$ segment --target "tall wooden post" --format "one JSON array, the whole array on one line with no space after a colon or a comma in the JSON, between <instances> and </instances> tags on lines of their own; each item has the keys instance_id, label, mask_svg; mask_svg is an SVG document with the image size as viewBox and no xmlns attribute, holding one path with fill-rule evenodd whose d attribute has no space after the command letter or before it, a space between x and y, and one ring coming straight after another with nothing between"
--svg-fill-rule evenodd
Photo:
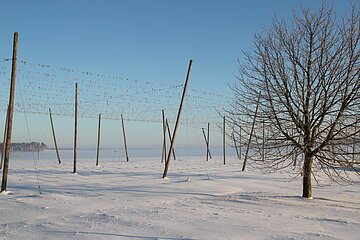
<instances>
[{"instance_id":1,"label":"tall wooden post","mask_svg":"<svg viewBox=\"0 0 360 240\"><path fill-rule=\"evenodd\" d=\"M74 160L73 169L73 173L76 173L77 155L77 135L78 119L77 120L78 114L78 84L76 81L75 86L75 118L74 135Z\"/></svg>"},{"instance_id":2,"label":"tall wooden post","mask_svg":"<svg viewBox=\"0 0 360 240\"><path fill-rule=\"evenodd\" d=\"M236 140L234 133L235 132L232 132L232 136L234 143L234 145L238 159L240 159L239 149L238 148Z\"/></svg>"},{"instance_id":3,"label":"tall wooden post","mask_svg":"<svg viewBox=\"0 0 360 240\"><path fill-rule=\"evenodd\" d=\"M297 156L296 151L297 153L296 148L295 150L293 146L293 151L292 155L293 165L295 167L297 163ZM292 136L294 139L295 132L293 128L292 131Z\"/></svg>"},{"instance_id":4,"label":"tall wooden post","mask_svg":"<svg viewBox=\"0 0 360 240\"><path fill-rule=\"evenodd\" d=\"M208 144L205 132L204 128L202 128L202 130L205 142L206 146L206 161L208 161L209 151Z\"/></svg>"},{"instance_id":5,"label":"tall wooden post","mask_svg":"<svg viewBox=\"0 0 360 240\"><path fill-rule=\"evenodd\" d=\"M162 115L163 131L163 144L162 155L162 159L161 161L162 163L166 161L166 147L167 149L166 144L166 130L165 115L163 108L162 111Z\"/></svg>"},{"instance_id":6,"label":"tall wooden post","mask_svg":"<svg viewBox=\"0 0 360 240\"><path fill-rule=\"evenodd\" d=\"M223 163L225 166L226 162L226 124L225 120L226 122L225 116L223 116Z\"/></svg>"},{"instance_id":7,"label":"tall wooden post","mask_svg":"<svg viewBox=\"0 0 360 240\"><path fill-rule=\"evenodd\" d=\"M250 134L248 142L247 147L244 158L244 162L243 164L242 171L246 170L245 169L248 156L248 154L249 150L252 137L253 133L256 120L258 108L261 95L261 92L260 92L257 100L256 107L255 111L252 125Z\"/></svg>"},{"instance_id":8,"label":"tall wooden post","mask_svg":"<svg viewBox=\"0 0 360 240\"><path fill-rule=\"evenodd\" d=\"M176 137L177 130L179 122L183 104L185 98L187 87L191 69L192 64L192 60L190 60L186 77L185 83L181 100L177 117L173 134L172 140L167 158L167 162L166 160L164 171L163 173L163 177L164 179L167 175L168 169L169 169L170 157L173 151Z\"/></svg>"},{"instance_id":9,"label":"tall wooden post","mask_svg":"<svg viewBox=\"0 0 360 240\"><path fill-rule=\"evenodd\" d=\"M265 124L263 119L262 124L262 161L265 161Z\"/></svg>"},{"instance_id":10,"label":"tall wooden post","mask_svg":"<svg viewBox=\"0 0 360 240\"><path fill-rule=\"evenodd\" d=\"M98 125L98 134L97 149L96 162L96 166L100 165L99 164L99 153L100 139L100 135L101 119L101 114L99 114Z\"/></svg>"},{"instance_id":11,"label":"tall wooden post","mask_svg":"<svg viewBox=\"0 0 360 240\"><path fill-rule=\"evenodd\" d=\"M354 128L354 134L355 132L352 148L352 161L355 162L355 152L356 142L356 138L355 140L357 133L356 135L357 129L356 125Z\"/></svg>"},{"instance_id":12,"label":"tall wooden post","mask_svg":"<svg viewBox=\"0 0 360 240\"><path fill-rule=\"evenodd\" d=\"M128 152L126 139L125 130L123 118L123 116L121 113L121 119L122 125L123 135L124 143L126 158L127 162L129 162Z\"/></svg>"},{"instance_id":13,"label":"tall wooden post","mask_svg":"<svg viewBox=\"0 0 360 240\"><path fill-rule=\"evenodd\" d=\"M203 134L207 149L207 153L206 160L207 162L210 156L210 160L211 158L211 153L210 151L208 139L207 139L204 128L202 128L202 130Z\"/></svg>"},{"instance_id":14,"label":"tall wooden post","mask_svg":"<svg viewBox=\"0 0 360 240\"><path fill-rule=\"evenodd\" d=\"M172 138L170 129L167 118L166 117L165 122L166 124L169 137L170 143L172 142ZM173 154L174 160L176 160L175 149L173 149Z\"/></svg>"},{"instance_id":15,"label":"tall wooden post","mask_svg":"<svg viewBox=\"0 0 360 240\"><path fill-rule=\"evenodd\" d=\"M14 34L13 49L12 66L11 79L10 92L8 110L9 111L8 118L7 130L5 148L5 154L3 170L1 192L6 191L7 184L8 172L10 153L10 149L12 133L12 124L13 120L14 102L15 93L16 71L17 58L18 44L18 34L16 31Z\"/></svg>"},{"instance_id":16,"label":"tall wooden post","mask_svg":"<svg viewBox=\"0 0 360 240\"><path fill-rule=\"evenodd\" d=\"M241 147L242 143L241 139L242 135L241 126L239 128L239 157L240 155L239 160L241 160Z\"/></svg>"},{"instance_id":17,"label":"tall wooden post","mask_svg":"<svg viewBox=\"0 0 360 240\"><path fill-rule=\"evenodd\" d=\"M210 153L210 124L208 121L207 130L207 148ZM211 155L210 158L211 160Z\"/></svg>"},{"instance_id":18,"label":"tall wooden post","mask_svg":"<svg viewBox=\"0 0 360 240\"><path fill-rule=\"evenodd\" d=\"M49 113L52 130L53 138L54 143L57 156L58 162L60 165L61 163L60 157L57 144L55 132L53 122L51 109L49 107Z\"/></svg>"}]
</instances>

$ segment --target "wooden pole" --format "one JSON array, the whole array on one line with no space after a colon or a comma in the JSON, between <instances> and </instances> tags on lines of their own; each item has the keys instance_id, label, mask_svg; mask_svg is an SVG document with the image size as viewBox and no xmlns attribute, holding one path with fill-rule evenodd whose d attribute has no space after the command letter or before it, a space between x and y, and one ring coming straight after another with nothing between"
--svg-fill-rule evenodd
<instances>
[{"instance_id":1,"label":"wooden pole","mask_svg":"<svg viewBox=\"0 0 360 240\"><path fill-rule=\"evenodd\" d=\"M293 147L293 152L292 156L293 162L293 166L296 166L297 162L297 156L296 151L297 153L296 149L295 151ZM294 137L295 132L293 128L292 131L292 136Z\"/></svg>"},{"instance_id":2,"label":"wooden pole","mask_svg":"<svg viewBox=\"0 0 360 240\"><path fill-rule=\"evenodd\" d=\"M258 97L256 107L254 116L252 125L250 134L249 139L247 144L247 148L245 153L243 167L242 166L242 171L246 170L245 169L248 156L248 154L249 150L252 137L253 133L256 120L258 108L261 95L261 92L260 92Z\"/></svg>"},{"instance_id":3,"label":"wooden pole","mask_svg":"<svg viewBox=\"0 0 360 240\"><path fill-rule=\"evenodd\" d=\"M240 159L239 149L238 149L235 136L234 133L235 132L232 132L232 136L234 143L234 145L238 159Z\"/></svg>"},{"instance_id":4,"label":"wooden pole","mask_svg":"<svg viewBox=\"0 0 360 240\"><path fill-rule=\"evenodd\" d=\"M125 130L123 118L123 115L121 114L122 127L123 133L124 143L126 158L127 162L129 162L128 152L126 139Z\"/></svg>"},{"instance_id":5,"label":"wooden pole","mask_svg":"<svg viewBox=\"0 0 360 240\"><path fill-rule=\"evenodd\" d=\"M54 143L57 156L58 162L60 165L61 163L61 161L58 149L56 138L54 127L53 122L51 109L49 107L49 113L52 130L53 138Z\"/></svg>"},{"instance_id":6,"label":"wooden pole","mask_svg":"<svg viewBox=\"0 0 360 240\"><path fill-rule=\"evenodd\" d=\"M210 153L210 124L208 121L207 132L207 145L209 146L207 146L209 153ZM212 158L211 155L211 154L209 154L210 160Z\"/></svg>"},{"instance_id":7,"label":"wooden pole","mask_svg":"<svg viewBox=\"0 0 360 240\"><path fill-rule=\"evenodd\" d=\"M241 140L242 134L241 129L241 125L239 128L239 160L241 160L241 144L242 144Z\"/></svg>"},{"instance_id":8,"label":"wooden pole","mask_svg":"<svg viewBox=\"0 0 360 240\"><path fill-rule=\"evenodd\" d=\"M355 135L354 136L352 148L352 161L355 162L355 153L356 141L355 137L356 137L357 128L355 125L354 129Z\"/></svg>"},{"instance_id":9,"label":"wooden pole","mask_svg":"<svg viewBox=\"0 0 360 240\"><path fill-rule=\"evenodd\" d=\"M170 129L167 118L166 117L165 121L167 128L169 137L170 143L172 142L172 138ZM173 149L173 154L174 160L176 160L175 149Z\"/></svg>"},{"instance_id":10,"label":"wooden pole","mask_svg":"<svg viewBox=\"0 0 360 240\"><path fill-rule=\"evenodd\" d=\"M7 131L8 121L9 111L7 107L7 110L5 122L4 132L3 141L2 152L0 165L0 169L2 169L4 160L5 148L6 139Z\"/></svg>"},{"instance_id":11,"label":"wooden pole","mask_svg":"<svg viewBox=\"0 0 360 240\"><path fill-rule=\"evenodd\" d=\"M162 108L162 114L163 130L163 142L162 157L161 163L165 162L166 160L166 147L167 149L166 144L166 131L165 116L164 110Z\"/></svg>"},{"instance_id":12,"label":"wooden pole","mask_svg":"<svg viewBox=\"0 0 360 240\"><path fill-rule=\"evenodd\" d=\"M77 116L78 118L78 84L76 81L75 86L75 118L74 135L74 160L73 169L73 173L76 173L77 155L77 135L78 121Z\"/></svg>"},{"instance_id":13,"label":"wooden pole","mask_svg":"<svg viewBox=\"0 0 360 240\"><path fill-rule=\"evenodd\" d=\"M99 164L99 153L100 139L100 135L101 119L101 114L99 114L98 123L98 134L97 149L96 162L96 166L100 165Z\"/></svg>"},{"instance_id":14,"label":"wooden pole","mask_svg":"<svg viewBox=\"0 0 360 240\"><path fill-rule=\"evenodd\" d=\"M204 128L202 128L202 130L205 142L206 146L206 161L208 161L209 151L208 144L205 132Z\"/></svg>"},{"instance_id":15,"label":"wooden pole","mask_svg":"<svg viewBox=\"0 0 360 240\"><path fill-rule=\"evenodd\" d=\"M191 69L192 64L192 60L190 60L186 77L185 83L181 100L177 117L173 134L172 140L167 158L167 162L166 160L164 171L163 173L163 177L164 179L167 175L168 169L169 169L170 157L173 151L175 142L178 125L182 109L183 103L185 98L187 87Z\"/></svg>"},{"instance_id":16,"label":"wooden pole","mask_svg":"<svg viewBox=\"0 0 360 240\"><path fill-rule=\"evenodd\" d=\"M206 161L208 161L209 156L211 160L211 154L209 146L208 140L206 136L204 128L202 128L202 130L203 134L207 149L207 152Z\"/></svg>"},{"instance_id":17,"label":"wooden pole","mask_svg":"<svg viewBox=\"0 0 360 240\"><path fill-rule=\"evenodd\" d=\"M262 160L264 163L265 159L265 124L263 119L262 124Z\"/></svg>"},{"instance_id":18,"label":"wooden pole","mask_svg":"<svg viewBox=\"0 0 360 240\"><path fill-rule=\"evenodd\" d=\"M16 31L14 34L13 49L12 66L11 79L10 92L8 110L9 111L8 118L7 130L5 148L5 154L3 170L1 192L6 191L7 186L8 170L9 165L10 151L12 132L13 113L14 109L15 88L16 76L17 55L18 47L18 34Z\"/></svg>"},{"instance_id":19,"label":"wooden pole","mask_svg":"<svg viewBox=\"0 0 360 240\"><path fill-rule=\"evenodd\" d=\"M223 117L223 163L225 166L226 162L226 120L224 115Z\"/></svg>"}]
</instances>

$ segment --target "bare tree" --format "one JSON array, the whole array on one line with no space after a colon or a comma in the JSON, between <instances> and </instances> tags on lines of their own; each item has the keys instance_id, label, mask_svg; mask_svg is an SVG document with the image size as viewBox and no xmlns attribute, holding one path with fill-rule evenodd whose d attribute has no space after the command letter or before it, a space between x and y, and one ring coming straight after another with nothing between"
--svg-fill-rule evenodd
<instances>
[{"instance_id":1,"label":"bare tree","mask_svg":"<svg viewBox=\"0 0 360 240\"><path fill-rule=\"evenodd\" d=\"M294 13L292 23L288 24L283 20L274 19L272 27L259 34L254 35L254 50L250 53L245 53L245 60L242 64L239 59L239 72L236 83L232 88L234 95L234 99L228 110L230 129L237 129L242 128L242 142L249 137L257 103L258 96L260 96L255 124L255 129L249 155L251 164L270 171L284 169L299 173L303 176L303 197L312 198L312 190L311 179L321 176L318 170L322 170L332 181L344 180L354 182L360 175L360 86L359 63L360 51L359 47L360 29L359 8L357 4L352 5L350 15L341 18L337 17L333 9L324 3L320 9L314 12L302 7L299 14Z\"/></svg>"}]
</instances>

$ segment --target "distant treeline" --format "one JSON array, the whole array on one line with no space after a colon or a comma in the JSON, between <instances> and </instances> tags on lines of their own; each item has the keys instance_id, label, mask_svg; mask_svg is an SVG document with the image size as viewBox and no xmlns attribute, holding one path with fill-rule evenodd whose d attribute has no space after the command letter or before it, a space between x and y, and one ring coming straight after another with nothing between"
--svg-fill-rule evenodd
<instances>
[{"instance_id":1,"label":"distant treeline","mask_svg":"<svg viewBox=\"0 0 360 240\"><path fill-rule=\"evenodd\" d=\"M20 143L11 143L10 148L12 152L20 152L43 151L47 149L48 148L46 144L45 143L33 142L27 143L24 142ZM0 143L0 149L3 149L3 143Z\"/></svg>"}]
</instances>

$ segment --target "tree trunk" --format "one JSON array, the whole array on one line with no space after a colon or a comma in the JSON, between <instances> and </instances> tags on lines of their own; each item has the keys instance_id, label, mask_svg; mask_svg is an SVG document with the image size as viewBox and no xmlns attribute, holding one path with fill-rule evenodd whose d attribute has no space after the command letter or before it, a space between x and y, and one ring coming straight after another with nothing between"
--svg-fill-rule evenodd
<instances>
[{"instance_id":1,"label":"tree trunk","mask_svg":"<svg viewBox=\"0 0 360 240\"><path fill-rule=\"evenodd\" d=\"M305 154L304 168L303 171L303 196L301 197L308 198L312 198L312 188L311 181L312 169L313 157L312 155L307 153L308 154Z\"/></svg>"}]
</instances>

